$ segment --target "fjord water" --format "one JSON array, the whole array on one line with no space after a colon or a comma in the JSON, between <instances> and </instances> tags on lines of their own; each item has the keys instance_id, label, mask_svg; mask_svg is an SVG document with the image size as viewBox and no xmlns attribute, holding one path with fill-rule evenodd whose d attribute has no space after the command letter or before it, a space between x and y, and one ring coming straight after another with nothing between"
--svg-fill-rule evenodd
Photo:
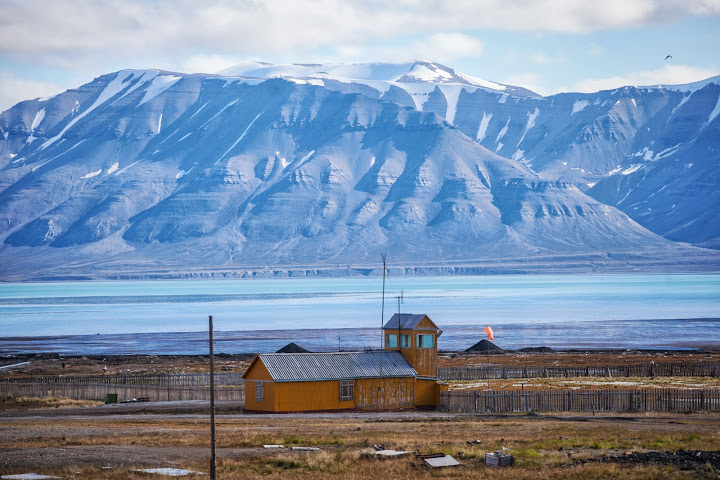
<instances>
[{"instance_id":1,"label":"fjord water","mask_svg":"<svg viewBox=\"0 0 720 480\"><path fill-rule=\"evenodd\" d=\"M0 352L56 352L65 354L118 353L205 353L207 315L213 315L218 352L229 353L275 351L292 340L311 350L336 350L379 346L379 327L381 323L382 278L313 278L309 279L173 280L1 284L0 289ZM498 346L508 349L538 346L557 348L694 348L720 345L720 275L695 275L627 274L623 275L545 275L394 277L387 278L384 319L388 319L398 308L397 297L402 293L401 312L427 314L445 331L438 341L440 349L463 350L483 338L482 327L492 325Z\"/></svg>"}]
</instances>

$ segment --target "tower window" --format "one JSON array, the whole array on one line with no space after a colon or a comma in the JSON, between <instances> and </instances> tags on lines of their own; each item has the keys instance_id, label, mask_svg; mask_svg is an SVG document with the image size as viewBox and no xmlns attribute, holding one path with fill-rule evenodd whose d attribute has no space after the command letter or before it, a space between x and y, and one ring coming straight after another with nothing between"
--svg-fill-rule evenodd
<instances>
[{"instance_id":1,"label":"tower window","mask_svg":"<svg viewBox=\"0 0 720 480\"><path fill-rule=\"evenodd\" d=\"M426 334L428 335L418 335L418 348L433 348L434 346L434 335L430 334Z\"/></svg>"},{"instance_id":2,"label":"tower window","mask_svg":"<svg viewBox=\"0 0 720 480\"><path fill-rule=\"evenodd\" d=\"M255 398L256 402L260 403L264 402L264 382L260 381L255 383Z\"/></svg>"},{"instance_id":3,"label":"tower window","mask_svg":"<svg viewBox=\"0 0 720 480\"><path fill-rule=\"evenodd\" d=\"M411 335L407 334L401 334L400 341L401 339L401 348L411 348L412 345L411 340Z\"/></svg>"},{"instance_id":4,"label":"tower window","mask_svg":"<svg viewBox=\"0 0 720 480\"><path fill-rule=\"evenodd\" d=\"M386 348L397 348L398 346L398 338L397 334L387 334L386 337Z\"/></svg>"}]
</instances>

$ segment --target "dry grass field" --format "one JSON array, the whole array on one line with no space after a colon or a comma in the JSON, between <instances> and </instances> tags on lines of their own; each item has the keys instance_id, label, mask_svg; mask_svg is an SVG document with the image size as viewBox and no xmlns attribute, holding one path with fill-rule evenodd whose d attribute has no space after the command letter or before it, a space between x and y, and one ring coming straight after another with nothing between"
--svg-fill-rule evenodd
<instances>
[{"instance_id":1,"label":"dry grass field","mask_svg":"<svg viewBox=\"0 0 720 480\"><path fill-rule=\"evenodd\" d=\"M719 465L708 462L683 465L669 458L668 463L649 463L641 456L645 452L689 450L720 451L720 414L573 416L516 415L496 416L449 415L413 412L409 413L359 413L284 415L219 415L217 421L218 479L264 478L350 478L518 478L720 478ZM71 415L51 416L44 412L0 417L0 474L35 472L72 478L115 479L147 478L147 474L134 472L139 468L175 467L207 472L209 455L209 424L207 415L124 415L92 416L73 410ZM388 448L423 453L443 453L453 455L464 466L430 471L412 454L403 458L380 460L364 457L362 452L379 443ZM517 461L516 467L497 469L484 466L484 454L499 450L513 454ZM288 449L274 450L262 449L265 444L320 447L319 452L301 452ZM626 461L577 463L610 455L620 455ZM626 462L634 454L638 462Z\"/></svg>"}]
</instances>

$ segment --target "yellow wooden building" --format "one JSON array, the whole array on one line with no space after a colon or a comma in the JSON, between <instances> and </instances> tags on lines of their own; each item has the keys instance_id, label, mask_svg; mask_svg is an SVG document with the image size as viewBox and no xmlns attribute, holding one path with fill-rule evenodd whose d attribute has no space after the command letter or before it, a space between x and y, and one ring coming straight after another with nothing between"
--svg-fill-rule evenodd
<instances>
[{"instance_id":1,"label":"yellow wooden building","mask_svg":"<svg viewBox=\"0 0 720 480\"><path fill-rule=\"evenodd\" d=\"M280 354L260 354L255 357L245 374L245 409L249 411L278 412L343 410L347 409L378 410L421 408L434 408L439 402L440 391L448 389L446 385L437 384L437 338L442 331L425 315L396 314L383 326L384 350L353 352Z\"/></svg>"}]
</instances>

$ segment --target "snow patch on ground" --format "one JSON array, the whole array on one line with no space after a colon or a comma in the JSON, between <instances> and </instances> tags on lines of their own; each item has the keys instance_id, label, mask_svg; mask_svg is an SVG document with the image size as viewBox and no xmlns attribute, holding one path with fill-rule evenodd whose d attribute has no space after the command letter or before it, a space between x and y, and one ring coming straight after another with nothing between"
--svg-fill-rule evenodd
<instances>
[{"instance_id":1,"label":"snow patch on ground","mask_svg":"<svg viewBox=\"0 0 720 480\"><path fill-rule=\"evenodd\" d=\"M158 122L157 133L159 135L161 131L162 121L163 115L161 112L159 118Z\"/></svg>"},{"instance_id":2,"label":"snow patch on ground","mask_svg":"<svg viewBox=\"0 0 720 480\"><path fill-rule=\"evenodd\" d=\"M108 175L113 173L118 170L119 166L119 162L115 162L108 170L107 173Z\"/></svg>"},{"instance_id":3,"label":"snow patch on ground","mask_svg":"<svg viewBox=\"0 0 720 480\"><path fill-rule=\"evenodd\" d=\"M633 98L631 98L631 100L634 106L637 107L637 103L635 99Z\"/></svg>"},{"instance_id":4,"label":"snow patch on ground","mask_svg":"<svg viewBox=\"0 0 720 480\"><path fill-rule=\"evenodd\" d=\"M483 116L480 123L477 134L477 139L478 143L482 142L482 141L486 136L488 126L493 115L491 112L489 115L483 112Z\"/></svg>"},{"instance_id":5,"label":"snow patch on ground","mask_svg":"<svg viewBox=\"0 0 720 480\"><path fill-rule=\"evenodd\" d=\"M589 105L589 101L587 100L578 100L580 101L575 101L573 105L571 115L572 115L581 111Z\"/></svg>"},{"instance_id":6,"label":"snow patch on ground","mask_svg":"<svg viewBox=\"0 0 720 480\"><path fill-rule=\"evenodd\" d=\"M87 174L81 177L83 179L88 179L99 175L102 173L102 169L95 171L87 173Z\"/></svg>"},{"instance_id":7,"label":"snow patch on ground","mask_svg":"<svg viewBox=\"0 0 720 480\"><path fill-rule=\"evenodd\" d=\"M374 155L370 160L370 167L371 167L375 164L376 158Z\"/></svg>"},{"instance_id":8,"label":"snow patch on ground","mask_svg":"<svg viewBox=\"0 0 720 480\"><path fill-rule=\"evenodd\" d=\"M689 164L685 164L684 167L689 169L690 168L693 166L693 163L687 163Z\"/></svg>"},{"instance_id":9,"label":"snow patch on ground","mask_svg":"<svg viewBox=\"0 0 720 480\"><path fill-rule=\"evenodd\" d=\"M178 142L181 142L182 141L191 135L192 135L193 132L190 132L188 133L179 139Z\"/></svg>"},{"instance_id":10,"label":"snow patch on ground","mask_svg":"<svg viewBox=\"0 0 720 480\"><path fill-rule=\"evenodd\" d=\"M147 89L143 99L139 102L138 107L151 100L181 79L183 77L171 75L161 75L156 77L155 77L150 85Z\"/></svg>"},{"instance_id":11,"label":"snow patch on ground","mask_svg":"<svg viewBox=\"0 0 720 480\"><path fill-rule=\"evenodd\" d=\"M498 103L501 104L502 104L506 103L508 96L507 94L502 94L498 100Z\"/></svg>"}]
</instances>

